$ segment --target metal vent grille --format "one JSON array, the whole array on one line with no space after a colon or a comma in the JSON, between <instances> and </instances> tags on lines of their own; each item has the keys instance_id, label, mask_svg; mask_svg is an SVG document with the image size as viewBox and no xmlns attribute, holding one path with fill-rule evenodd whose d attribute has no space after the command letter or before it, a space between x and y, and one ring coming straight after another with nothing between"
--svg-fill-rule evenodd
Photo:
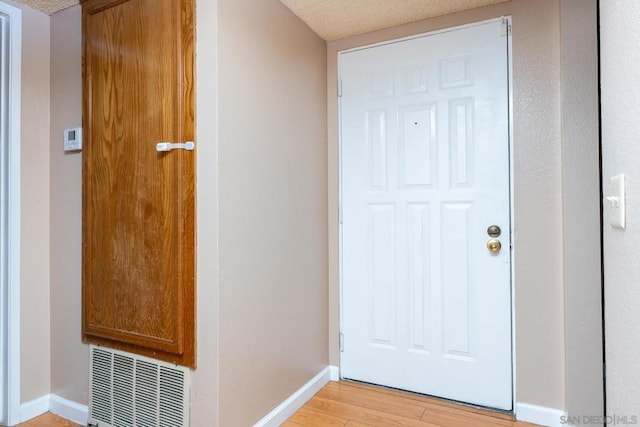
<instances>
[{"instance_id":1,"label":"metal vent grille","mask_svg":"<svg viewBox=\"0 0 640 427\"><path fill-rule=\"evenodd\" d=\"M187 427L189 423L189 369L120 351L90 346L90 390L89 425L100 427Z\"/></svg>"}]
</instances>

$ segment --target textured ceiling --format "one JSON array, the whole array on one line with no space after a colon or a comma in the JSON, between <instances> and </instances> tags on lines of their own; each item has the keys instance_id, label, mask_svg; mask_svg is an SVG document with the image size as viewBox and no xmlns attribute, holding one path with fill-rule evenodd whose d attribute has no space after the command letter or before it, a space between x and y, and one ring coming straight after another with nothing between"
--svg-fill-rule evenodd
<instances>
[{"instance_id":1,"label":"textured ceiling","mask_svg":"<svg viewBox=\"0 0 640 427\"><path fill-rule=\"evenodd\" d=\"M509 0L280 0L319 35L327 41L335 40L372 31L433 17L503 2Z\"/></svg>"},{"instance_id":2,"label":"textured ceiling","mask_svg":"<svg viewBox=\"0 0 640 427\"><path fill-rule=\"evenodd\" d=\"M61 10L77 4L80 2L77 0L14 0L18 3L24 4L33 8L41 11L49 15Z\"/></svg>"},{"instance_id":3,"label":"textured ceiling","mask_svg":"<svg viewBox=\"0 0 640 427\"><path fill-rule=\"evenodd\" d=\"M280 0L284 4L306 23L313 30L324 39L330 41L376 30L478 7L504 2L510 0ZM50 15L58 11L79 3L79 0L14 0Z\"/></svg>"}]
</instances>

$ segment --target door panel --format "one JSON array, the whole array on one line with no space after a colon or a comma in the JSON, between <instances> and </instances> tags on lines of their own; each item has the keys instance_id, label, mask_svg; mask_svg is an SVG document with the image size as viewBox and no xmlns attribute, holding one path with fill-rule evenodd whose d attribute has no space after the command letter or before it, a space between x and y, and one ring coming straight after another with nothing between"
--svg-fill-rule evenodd
<instances>
[{"instance_id":1,"label":"door panel","mask_svg":"<svg viewBox=\"0 0 640 427\"><path fill-rule=\"evenodd\" d=\"M511 322L508 85L507 39L500 20L340 54L340 77L342 81L341 112L342 269L342 329L345 337L340 370L345 377L502 409L511 409ZM492 225L500 226L502 250L496 253L489 252L487 228Z\"/></svg>"},{"instance_id":2,"label":"door panel","mask_svg":"<svg viewBox=\"0 0 640 427\"><path fill-rule=\"evenodd\" d=\"M85 143L83 159L83 336L87 341L116 347L191 366L195 366L194 209L194 152L183 151L157 152L155 146L158 141L181 142L193 140L194 105L193 92L193 0L90 0L83 3L84 65L84 115Z\"/></svg>"}]
</instances>

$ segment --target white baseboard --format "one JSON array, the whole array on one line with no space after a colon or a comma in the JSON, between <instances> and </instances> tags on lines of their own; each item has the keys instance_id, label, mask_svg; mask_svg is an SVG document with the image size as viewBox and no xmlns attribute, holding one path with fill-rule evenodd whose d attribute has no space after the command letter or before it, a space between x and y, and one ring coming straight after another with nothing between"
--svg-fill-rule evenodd
<instances>
[{"instance_id":1,"label":"white baseboard","mask_svg":"<svg viewBox=\"0 0 640 427\"><path fill-rule=\"evenodd\" d=\"M25 403L21 404L20 411L20 423L23 423L43 414L49 411L50 401L50 395L46 395L41 397Z\"/></svg>"},{"instance_id":2,"label":"white baseboard","mask_svg":"<svg viewBox=\"0 0 640 427\"><path fill-rule=\"evenodd\" d=\"M87 424L88 416L88 406L79 404L77 403L52 394L50 398L50 412L51 412L63 418L70 420L83 426Z\"/></svg>"},{"instance_id":3,"label":"white baseboard","mask_svg":"<svg viewBox=\"0 0 640 427\"><path fill-rule=\"evenodd\" d=\"M565 412L561 410L524 403L516 403L516 418L518 421L522 421L549 427L561 427L567 424L562 423L563 416L567 416Z\"/></svg>"},{"instance_id":4,"label":"white baseboard","mask_svg":"<svg viewBox=\"0 0 640 427\"><path fill-rule=\"evenodd\" d=\"M330 380L333 381L338 381L340 380L340 376L339 367L335 366L329 366L330 372Z\"/></svg>"},{"instance_id":5,"label":"white baseboard","mask_svg":"<svg viewBox=\"0 0 640 427\"><path fill-rule=\"evenodd\" d=\"M88 411L88 407L65 399L53 394L49 394L25 403L21 405L20 414L20 423L23 423L48 412L51 412L61 417L83 425L87 425Z\"/></svg>"},{"instance_id":6,"label":"white baseboard","mask_svg":"<svg viewBox=\"0 0 640 427\"><path fill-rule=\"evenodd\" d=\"M334 366L328 366L297 391L271 412L253 426L256 427L275 427L279 426L290 417L323 387L331 380L335 377L337 378L339 374L338 368Z\"/></svg>"}]
</instances>

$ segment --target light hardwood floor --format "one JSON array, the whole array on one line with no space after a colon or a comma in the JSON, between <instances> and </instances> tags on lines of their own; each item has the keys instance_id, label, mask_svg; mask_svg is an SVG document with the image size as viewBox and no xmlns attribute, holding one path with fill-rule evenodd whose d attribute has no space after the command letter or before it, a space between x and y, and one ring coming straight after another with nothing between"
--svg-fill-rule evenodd
<instances>
[{"instance_id":1,"label":"light hardwood floor","mask_svg":"<svg viewBox=\"0 0 640 427\"><path fill-rule=\"evenodd\" d=\"M47 413L24 423L19 424L17 427L78 427L79 425L70 421L64 419L50 413Z\"/></svg>"},{"instance_id":2,"label":"light hardwood floor","mask_svg":"<svg viewBox=\"0 0 640 427\"><path fill-rule=\"evenodd\" d=\"M517 422L510 415L469 407L419 395L381 388L358 383L341 381L342 382L330 382L286 422L283 427L341 426L346 427L388 427L395 426L418 427L464 427L469 426L478 427L505 426L518 427L533 426L533 424Z\"/></svg>"},{"instance_id":3,"label":"light hardwood floor","mask_svg":"<svg viewBox=\"0 0 640 427\"><path fill-rule=\"evenodd\" d=\"M282 427L322 427L326 426L357 427L392 427L396 426L409 427L526 427L535 425L514 421L513 416L460 405L423 396L376 387L358 383L341 381L342 382L330 382L286 422ZM17 427L76 427L79 425L50 414L45 414Z\"/></svg>"}]
</instances>

